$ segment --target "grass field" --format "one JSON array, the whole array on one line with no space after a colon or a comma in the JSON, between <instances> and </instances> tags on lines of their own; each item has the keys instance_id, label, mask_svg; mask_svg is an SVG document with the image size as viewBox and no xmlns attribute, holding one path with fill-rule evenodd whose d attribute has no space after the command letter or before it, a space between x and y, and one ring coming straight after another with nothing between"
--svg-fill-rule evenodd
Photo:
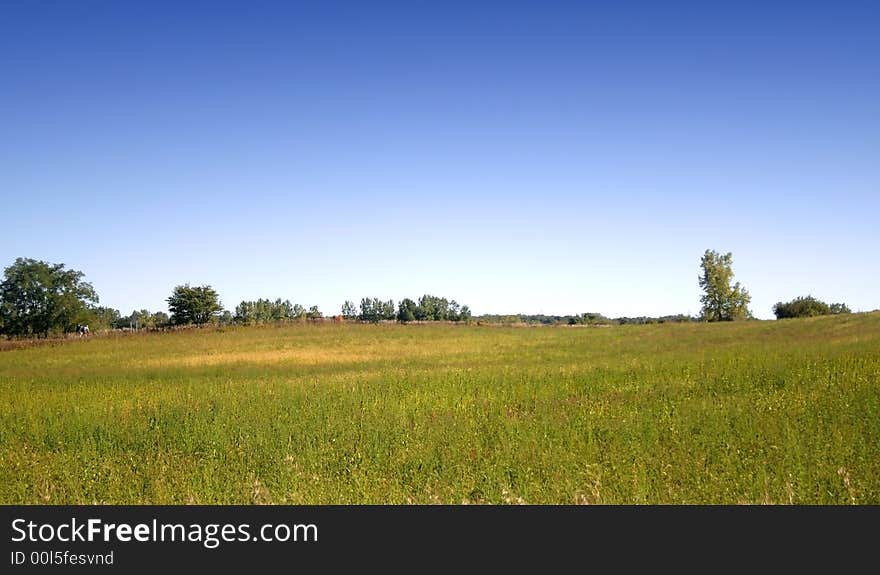
<instances>
[{"instance_id":1,"label":"grass field","mask_svg":"<svg viewBox=\"0 0 880 575\"><path fill-rule=\"evenodd\" d=\"M115 504L258 503L292 504L365 503L721 503L880 504L880 313L786 321L579 328L510 328L440 325L301 325L102 337L0 352L0 503L111 503Z\"/></svg>"}]
</instances>

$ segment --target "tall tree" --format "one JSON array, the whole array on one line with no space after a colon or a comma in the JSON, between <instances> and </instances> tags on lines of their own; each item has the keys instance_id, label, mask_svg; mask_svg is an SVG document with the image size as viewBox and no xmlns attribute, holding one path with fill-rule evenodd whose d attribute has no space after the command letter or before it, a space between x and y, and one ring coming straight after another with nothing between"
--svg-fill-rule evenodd
<instances>
[{"instance_id":1,"label":"tall tree","mask_svg":"<svg viewBox=\"0 0 880 575\"><path fill-rule=\"evenodd\" d=\"M723 255L713 250L706 250L701 260L702 273L698 278L699 284L705 293L701 296L702 310L702 318L706 321L728 321L751 318L751 313L748 308L751 297L745 288L741 286L739 282L731 286L731 281L733 277L732 264L732 254L729 252Z\"/></svg>"},{"instance_id":2,"label":"tall tree","mask_svg":"<svg viewBox=\"0 0 880 575\"><path fill-rule=\"evenodd\" d=\"M240 323L245 324L251 324L256 321L255 314L255 304L251 301L243 301L235 307L235 320Z\"/></svg>"},{"instance_id":3,"label":"tall tree","mask_svg":"<svg viewBox=\"0 0 880 575\"><path fill-rule=\"evenodd\" d=\"M353 301L346 300L343 305L341 310L341 314L345 320L353 320L358 318L358 314L357 308Z\"/></svg>"},{"instance_id":4,"label":"tall tree","mask_svg":"<svg viewBox=\"0 0 880 575\"><path fill-rule=\"evenodd\" d=\"M448 310L448 314L447 318L451 321L456 322L460 321L460 306L457 301L453 299L449 303Z\"/></svg>"},{"instance_id":5,"label":"tall tree","mask_svg":"<svg viewBox=\"0 0 880 575\"><path fill-rule=\"evenodd\" d=\"M45 336L54 331L62 332L72 330L77 323L87 321L90 316L89 308L98 304L98 297L91 284L83 281L84 273L66 268L64 264L54 264L27 258L17 258L13 264L4 270L5 279L0 285L0 323L3 333L15 336Z\"/></svg>"},{"instance_id":6,"label":"tall tree","mask_svg":"<svg viewBox=\"0 0 880 575\"><path fill-rule=\"evenodd\" d=\"M383 316L384 306L383 302L378 298L362 298L360 306L360 313L358 318L362 321L368 322L377 323L381 320Z\"/></svg>"},{"instance_id":7,"label":"tall tree","mask_svg":"<svg viewBox=\"0 0 880 575\"><path fill-rule=\"evenodd\" d=\"M175 325L196 324L203 324L207 323L220 313L223 309L216 291L210 286L189 287L189 283L181 286L177 286L172 294L167 300L171 314L170 322Z\"/></svg>"},{"instance_id":8,"label":"tall tree","mask_svg":"<svg viewBox=\"0 0 880 575\"><path fill-rule=\"evenodd\" d=\"M425 294L420 298L417 306L414 312L416 320L423 321L432 321L434 318L434 303L435 297Z\"/></svg>"},{"instance_id":9,"label":"tall tree","mask_svg":"<svg viewBox=\"0 0 880 575\"><path fill-rule=\"evenodd\" d=\"M416 303L409 298L405 298L399 302L397 318L401 323L405 323L413 321L416 319L415 313L418 307Z\"/></svg>"},{"instance_id":10,"label":"tall tree","mask_svg":"<svg viewBox=\"0 0 880 575\"><path fill-rule=\"evenodd\" d=\"M97 329L111 329L115 328L121 317L120 312L115 309L107 307L91 307L88 314L89 318L85 323L91 326L90 328L93 332Z\"/></svg>"},{"instance_id":11,"label":"tall tree","mask_svg":"<svg viewBox=\"0 0 880 575\"><path fill-rule=\"evenodd\" d=\"M151 319L152 323L157 327L163 327L169 323L169 316L165 312L159 311L152 314Z\"/></svg>"},{"instance_id":12,"label":"tall tree","mask_svg":"<svg viewBox=\"0 0 880 575\"><path fill-rule=\"evenodd\" d=\"M382 313L381 312L382 319L387 320L393 320L396 318L395 305L393 299L381 303L381 307Z\"/></svg>"}]
</instances>

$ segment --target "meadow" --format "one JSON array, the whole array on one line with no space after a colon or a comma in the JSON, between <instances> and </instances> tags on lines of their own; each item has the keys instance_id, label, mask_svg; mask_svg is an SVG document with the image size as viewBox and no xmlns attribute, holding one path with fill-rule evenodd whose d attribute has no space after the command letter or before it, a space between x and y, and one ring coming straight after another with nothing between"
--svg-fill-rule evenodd
<instances>
[{"instance_id":1,"label":"meadow","mask_svg":"<svg viewBox=\"0 0 880 575\"><path fill-rule=\"evenodd\" d=\"M92 338L0 351L0 504L403 504L407 503L490 504L880 504L880 312L793 320L633 326L529 328L450 325L311 324L194 330Z\"/></svg>"}]
</instances>

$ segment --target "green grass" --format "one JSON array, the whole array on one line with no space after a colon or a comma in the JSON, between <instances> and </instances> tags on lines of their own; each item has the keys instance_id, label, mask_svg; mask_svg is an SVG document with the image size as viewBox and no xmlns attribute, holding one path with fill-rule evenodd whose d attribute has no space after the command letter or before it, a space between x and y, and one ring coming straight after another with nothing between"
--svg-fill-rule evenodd
<instances>
[{"instance_id":1,"label":"green grass","mask_svg":"<svg viewBox=\"0 0 880 575\"><path fill-rule=\"evenodd\" d=\"M608 328L507 328L452 326L304 325L107 337L0 352L0 503L222 504L229 503L323 504L334 503L685 503L880 504L880 313L785 321L724 324L627 326Z\"/></svg>"}]
</instances>

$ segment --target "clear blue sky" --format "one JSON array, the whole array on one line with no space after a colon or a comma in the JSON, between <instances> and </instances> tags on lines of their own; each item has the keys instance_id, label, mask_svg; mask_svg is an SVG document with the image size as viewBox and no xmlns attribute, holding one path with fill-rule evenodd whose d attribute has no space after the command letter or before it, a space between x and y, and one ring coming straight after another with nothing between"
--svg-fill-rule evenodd
<instances>
[{"instance_id":1,"label":"clear blue sky","mask_svg":"<svg viewBox=\"0 0 880 575\"><path fill-rule=\"evenodd\" d=\"M880 307L880 2L830 2L306 2L6 1L0 4L0 193L4 213L0 265L29 256L83 270L103 303L127 313L136 308L162 309L176 284L212 284L228 309L243 299L280 297L337 314L344 299L417 297L426 292L457 299L478 313L598 313L633 316L699 312L698 259L706 248L733 252L735 276L751 291L753 313L767 319L775 302L807 294L865 311Z\"/></svg>"}]
</instances>

